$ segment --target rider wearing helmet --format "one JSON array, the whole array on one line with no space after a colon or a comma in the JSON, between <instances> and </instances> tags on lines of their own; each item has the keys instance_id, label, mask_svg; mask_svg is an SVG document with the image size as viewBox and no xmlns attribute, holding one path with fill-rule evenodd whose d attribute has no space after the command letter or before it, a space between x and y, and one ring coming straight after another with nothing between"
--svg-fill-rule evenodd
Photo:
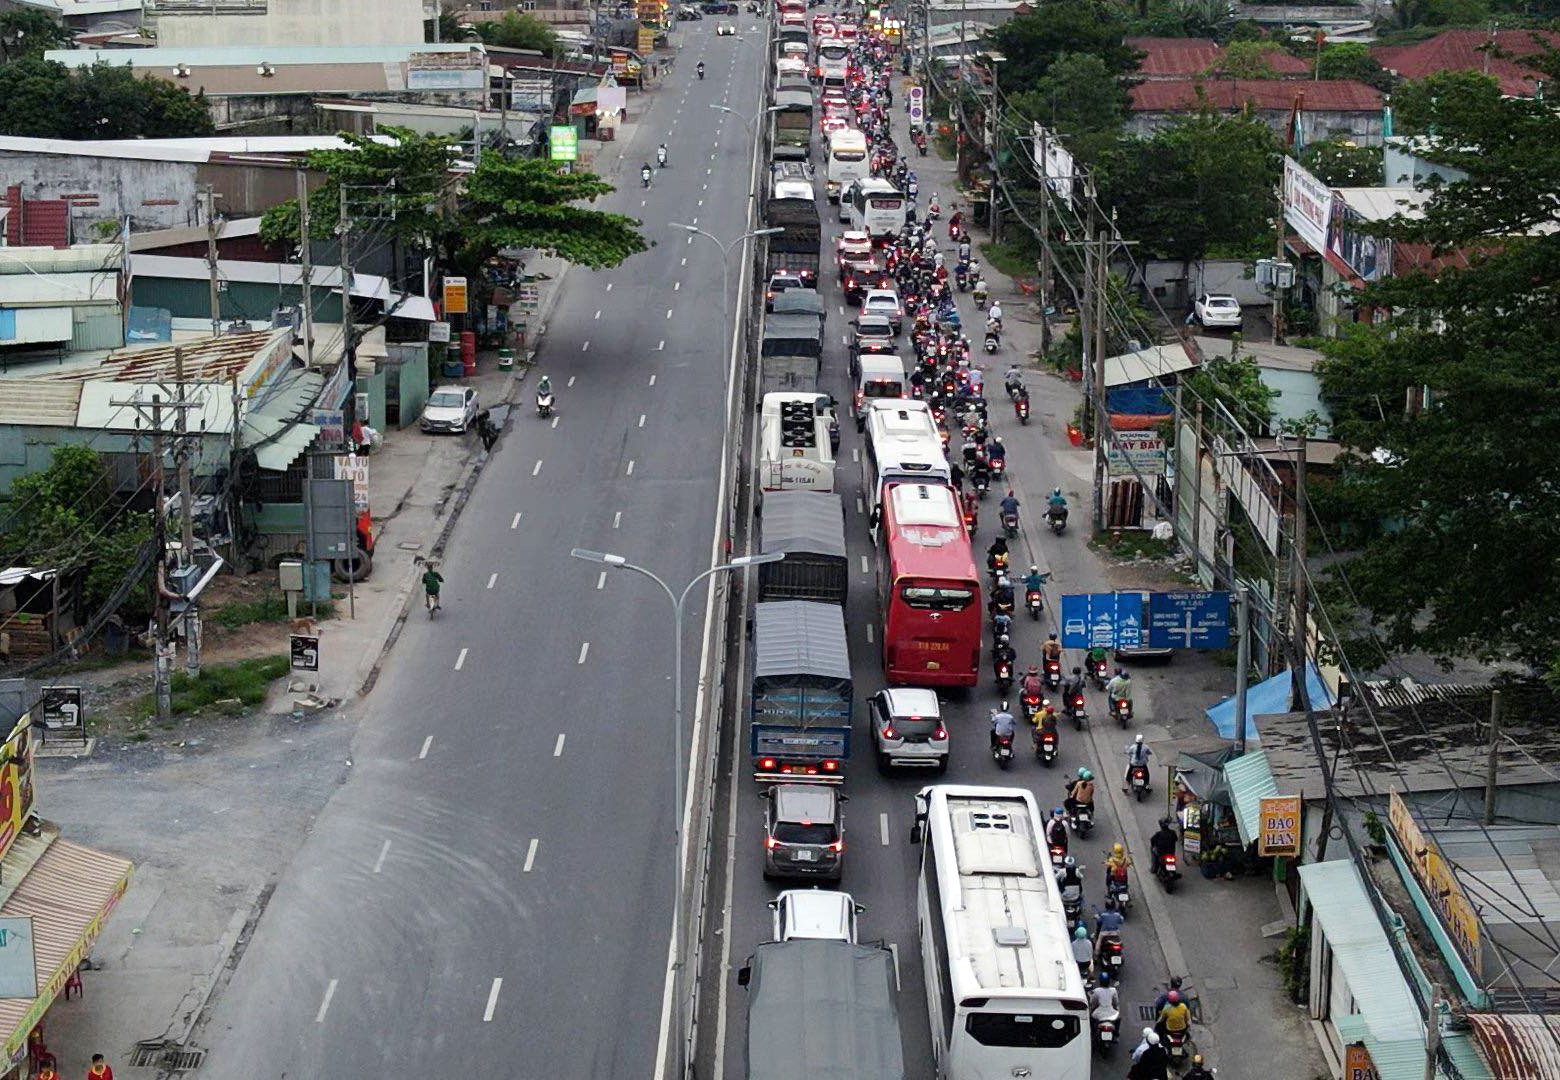
<instances>
[{"instance_id":1,"label":"rider wearing helmet","mask_svg":"<svg viewBox=\"0 0 1560 1080\"><path fill-rule=\"evenodd\" d=\"M1204 1059L1201 1054L1193 1055L1191 1068L1183 1075L1182 1080L1214 1080L1214 1072L1205 1066Z\"/></svg>"},{"instance_id":2,"label":"rider wearing helmet","mask_svg":"<svg viewBox=\"0 0 1560 1080\"><path fill-rule=\"evenodd\" d=\"M1107 893L1113 880L1122 885L1126 884L1128 868L1132 865L1132 858L1126 851L1123 844L1118 842L1113 845L1111 852L1106 858L1105 863Z\"/></svg>"},{"instance_id":3,"label":"rider wearing helmet","mask_svg":"<svg viewBox=\"0 0 1560 1080\"><path fill-rule=\"evenodd\" d=\"M1024 578L1024 585L1027 592L1036 592L1041 591L1047 576L1039 571L1037 564L1031 564Z\"/></svg>"},{"instance_id":4,"label":"rider wearing helmet","mask_svg":"<svg viewBox=\"0 0 1560 1080\"><path fill-rule=\"evenodd\" d=\"M1093 949L1089 942L1088 928L1080 924L1074 931L1072 945L1073 956L1081 971L1086 975L1093 962Z\"/></svg>"},{"instance_id":5,"label":"rider wearing helmet","mask_svg":"<svg viewBox=\"0 0 1560 1080\"><path fill-rule=\"evenodd\" d=\"M1048 844L1057 845L1065 850L1067 845L1067 833L1064 820L1064 811L1062 807L1055 807L1046 826L1046 836Z\"/></svg>"},{"instance_id":6,"label":"rider wearing helmet","mask_svg":"<svg viewBox=\"0 0 1560 1080\"><path fill-rule=\"evenodd\" d=\"M1168 1037L1174 1035L1185 1035L1191 1023L1190 1010L1178 990L1172 989L1166 993L1167 1002L1159 1013L1156 1023L1156 1029L1161 1033L1161 1037Z\"/></svg>"},{"instance_id":7,"label":"rider wearing helmet","mask_svg":"<svg viewBox=\"0 0 1560 1080\"><path fill-rule=\"evenodd\" d=\"M1141 766L1146 768L1152 751L1144 742L1143 734L1139 733L1136 737L1134 743L1128 745L1125 750L1128 759L1123 784L1123 791L1130 791L1131 776L1134 768Z\"/></svg>"},{"instance_id":8,"label":"rider wearing helmet","mask_svg":"<svg viewBox=\"0 0 1560 1080\"><path fill-rule=\"evenodd\" d=\"M1083 884L1075 857L1068 855L1063 859L1063 868L1057 874L1058 887L1063 890L1070 888L1077 888L1081 899Z\"/></svg>"},{"instance_id":9,"label":"rider wearing helmet","mask_svg":"<svg viewBox=\"0 0 1560 1080\"><path fill-rule=\"evenodd\" d=\"M1090 1012L1093 1019L1112 1019L1119 1016L1119 994L1117 988L1111 984L1110 972L1101 972L1098 977L1098 985L1090 992Z\"/></svg>"},{"instance_id":10,"label":"rider wearing helmet","mask_svg":"<svg viewBox=\"0 0 1560 1080\"><path fill-rule=\"evenodd\" d=\"M1069 816L1076 816L1080 810L1086 810L1092 815L1095 790L1092 772L1086 768L1080 767L1076 778L1069 783L1065 803Z\"/></svg>"},{"instance_id":11,"label":"rider wearing helmet","mask_svg":"<svg viewBox=\"0 0 1560 1080\"><path fill-rule=\"evenodd\" d=\"M1048 660L1060 660L1062 655L1062 647L1056 633L1051 632L1041 650L1042 658Z\"/></svg>"}]
</instances>

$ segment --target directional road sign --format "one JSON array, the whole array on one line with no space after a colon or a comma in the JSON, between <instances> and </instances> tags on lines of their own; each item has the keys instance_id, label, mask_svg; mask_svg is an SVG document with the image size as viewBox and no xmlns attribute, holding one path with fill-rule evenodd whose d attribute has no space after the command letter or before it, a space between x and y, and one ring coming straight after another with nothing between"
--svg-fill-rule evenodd
<instances>
[{"instance_id":1,"label":"directional road sign","mask_svg":"<svg viewBox=\"0 0 1560 1080\"><path fill-rule=\"evenodd\" d=\"M1197 591L1193 592L1158 592L1150 594L1148 609L1149 616L1148 645L1155 648L1173 648L1218 649L1228 646L1230 635L1230 593Z\"/></svg>"},{"instance_id":2,"label":"directional road sign","mask_svg":"<svg viewBox=\"0 0 1560 1080\"><path fill-rule=\"evenodd\" d=\"M1100 646L1108 648L1132 648L1142 645L1143 621L1142 594L1134 592L1064 595L1061 599L1061 643L1068 648L1085 648Z\"/></svg>"}]
</instances>

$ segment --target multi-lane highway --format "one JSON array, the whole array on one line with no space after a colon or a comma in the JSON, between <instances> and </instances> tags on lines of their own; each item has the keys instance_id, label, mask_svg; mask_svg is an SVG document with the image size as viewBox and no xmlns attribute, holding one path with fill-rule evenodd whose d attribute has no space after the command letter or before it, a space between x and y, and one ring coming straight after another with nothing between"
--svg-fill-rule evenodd
<instances>
[{"instance_id":1,"label":"multi-lane highway","mask_svg":"<svg viewBox=\"0 0 1560 1080\"><path fill-rule=\"evenodd\" d=\"M540 421L523 401L448 545L442 613L434 621L415 610L374 692L362 703L346 778L284 876L204 1034L210 1075L235 1078L416 1076L646 1077L654 1070L672 905L669 606L642 581L568 558L575 544L626 554L679 583L710 564L722 457L730 336L721 324L721 257L714 243L667 227L676 220L730 239L747 227L752 129L714 104L751 116L760 108L760 22L743 15L738 37L716 36L714 19L688 25L675 67L654 92L631 100L637 123L622 156L621 190L598 204L640 218L657 247L608 273L570 272L539 357L557 392L557 420ZM664 140L671 160L647 192L638 185L638 166ZM688 655L696 657L702 609L688 620Z\"/></svg>"}]
</instances>

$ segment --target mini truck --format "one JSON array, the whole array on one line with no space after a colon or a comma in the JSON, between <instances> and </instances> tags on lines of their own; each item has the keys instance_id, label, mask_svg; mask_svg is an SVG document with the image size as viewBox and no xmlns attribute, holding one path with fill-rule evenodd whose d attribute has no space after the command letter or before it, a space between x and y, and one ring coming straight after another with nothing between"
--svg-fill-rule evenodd
<instances>
[{"instance_id":1,"label":"mini truck","mask_svg":"<svg viewBox=\"0 0 1560 1080\"><path fill-rule=\"evenodd\" d=\"M851 750L853 691L844 616L840 605L807 601L771 601L754 605L752 704L750 751L756 779L763 783L791 780L840 781Z\"/></svg>"}]
</instances>

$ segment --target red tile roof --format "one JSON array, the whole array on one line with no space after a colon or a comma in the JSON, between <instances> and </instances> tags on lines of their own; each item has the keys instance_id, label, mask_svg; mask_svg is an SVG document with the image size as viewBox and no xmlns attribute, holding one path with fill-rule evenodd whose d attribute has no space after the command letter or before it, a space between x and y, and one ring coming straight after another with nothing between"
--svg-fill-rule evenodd
<instances>
[{"instance_id":1,"label":"red tile roof","mask_svg":"<svg viewBox=\"0 0 1560 1080\"><path fill-rule=\"evenodd\" d=\"M1218 62L1224 54L1224 49L1211 39L1184 38L1131 37L1125 40L1127 45L1145 54L1138 68L1138 75L1151 79L1195 76L1204 73ZM1266 58L1273 71L1282 76L1309 76L1310 68L1307 62L1276 47L1266 52Z\"/></svg>"},{"instance_id":2,"label":"red tile roof","mask_svg":"<svg viewBox=\"0 0 1560 1080\"><path fill-rule=\"evenodd\" d=\"M1366 84L1350 80L1297 81L1264 80L1178 79L1144 82L1131 89L1131 109L1135 112L1178 112L1195 110L1201 100L1219 111L1234 111L1248 105L1263 111L1287 111L1293 109L1298 98L1302 112L1363 112L1381 109L1383 101L1381 93Z\"/></svg>"},{"instance_id":3,"label":"red tile roof","mask_svg":"<svg viewBox=\"0 0 1560 1080\"><path fill-rule=\"evenodd\" d=\"M1535 96L1537 83L1544 78L1542 74L1516 61L1495 55L1496 51L1518 56L1528 56L1542 51L1532 39L1536 36L1554 46L1560 46L1560 34L1552 31L1510 30L1489 31L1474 29L1458 29L1444 32L1428 40L1407 46L1379 46L1371 50L1372 56L1385 68L1407 79L1419 79L1438 72L1473 70L1486 72L1497 79L1504 94L1511 96Z\"/></svg>"}]
</instances>

